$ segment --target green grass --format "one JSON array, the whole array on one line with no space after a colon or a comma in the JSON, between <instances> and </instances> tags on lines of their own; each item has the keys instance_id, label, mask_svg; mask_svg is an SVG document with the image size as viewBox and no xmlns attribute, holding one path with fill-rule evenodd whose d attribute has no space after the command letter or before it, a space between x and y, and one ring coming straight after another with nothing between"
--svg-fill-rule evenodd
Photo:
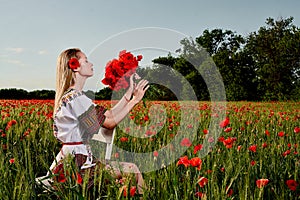
<instances>
[{"instance_id":1,"label":"green grass","mask_svg":"<svg viewBox=\"0 0 300 200\"><path fill-rule=\"evenodd\" d=\"M152 152L166 146L175 154L180 148L180 144L170 146L175 135L182 139L195 130L196 136L191 142L191 146L181 153L180 157L186 156L190 159L201 155L204 148L194 155L194 146L203 143L216 129L211 129L207 136L202 131L209 128L210 120L217 117L218 121L224 120L213 115L209 102L200 102L196 114L187 106L180 107L176 102L148 102L146 110L140 103L131 113L132 119L128 119L128 127L118 127L115 139L115 145L120 149L138 153L149 153L150 157L144 157L138 164L142 170L146 166L159 166L158 170L142 173L147 187L144 192L144 199L201 199L194 194L201 191L203 199L298 199L300 192L299 185L294 192L287 186L286 181L292 179L299 183L299 134L293 130L300 127L300 102L273 102L269 103L239 102L227 102L227 108L221 108L231 121L227 127L231 127L232 131L226 132L220 128L221 134L214 138L214 147L202 159L201 171L191 166L177 165L178 156L169 164L164 163L165 153L160 153L155 159ZM0 105L2 119L0 123L1 134L0 139L0 199L91 199L95 195L104 199L139 199L139 196L125 197L120 189L123 185L114 181L106 170L99 170L99 174L96 178L97 185L90 193L86 191L86 180L81 184L77 184L70 175L66 183L56 185L56 189L47 190L35 182L35 178L45 175L55 156L60 151L60 143L53 137L52 126L52 117L53 101L23 101L1 100ZM231 148L226 148L220 139L221 135L225 138L235 138ZM122 150L113 149L112 160L121 161L123 157ZM256 187L257 179L269 179L268 184L261 188ZM139 138L127 134L127 132L142 136L146 131L152 133L151 137ZM199 181L202 176L209 180L206 185L200 188ZM154 103L159 106L151 115L148 108ZM69 168L69 174L77 173L70 160ZM253 152L248 149L252 145L257 145L257 151ZM124 183L129 189L134 183L128 181ZM6 127L8 123L13 120L17 122L10 127ZM119 140L123 137L129 138L125 143ZM108 102L96 102L108 107ZM284 132L284 137L279 137L278 132ZM12 164L9 159L15 159ZM114 157L117 152L119 157ZM289 154L283 154L289 150Z\"/></svg>"}]
</instances>

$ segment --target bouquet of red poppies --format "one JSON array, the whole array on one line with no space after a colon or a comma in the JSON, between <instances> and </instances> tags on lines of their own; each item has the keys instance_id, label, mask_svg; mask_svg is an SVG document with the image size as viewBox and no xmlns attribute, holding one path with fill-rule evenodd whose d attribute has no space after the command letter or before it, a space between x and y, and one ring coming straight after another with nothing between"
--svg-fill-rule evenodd
<instances>
[{"instance_id":1,"label":"bouquet of red poppies","mask_svg":"<svg viewBox=\"0 0 300 200\"><path fill-rule=\"evenodd\" d=\"M119 58L117 60L116 58L111 60L106 64L105 71L105 77L102 81L102 83L109 86L112 90L117 91L128 88L129 84L129 78L132 74L136 73L136 70L138 66L138 62L142 59L142 55L139 55L135 57L131 52L127 52L126 50L122 50L119 54Z\"/></svg>"}]
</instances>

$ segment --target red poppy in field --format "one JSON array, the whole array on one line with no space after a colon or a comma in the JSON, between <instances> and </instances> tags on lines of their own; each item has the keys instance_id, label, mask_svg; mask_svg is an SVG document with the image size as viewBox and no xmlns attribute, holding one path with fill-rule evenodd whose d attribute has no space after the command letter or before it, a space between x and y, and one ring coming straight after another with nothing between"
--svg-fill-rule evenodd
<instances>
[{"instance_id":1,"label":"red poppy in field","mask_svg":"<svg viewBox=\"0 0 300 200\"><path fill-rule=\"evenodd\" d=\"M289 188L290 190L295 191L297 188L298 184L295 180L291 179L292 180L288 180L287 179L286 184Z\"/></svg>"},{"instance_id":2,"label":"red poppy in field","mask_svg":"<svg viewBox=\"0 0 300 200\"><path fill-rule=\"evenodd\" d=\"M288 151L285 151L282 155L285 157L290 154L290 150L286 150Z\"/></svg>"},{"instance_id":3,"label":"red poppy in field","mask_svg":"<svg viewBox=\"0 0 300 200\"><path fill-rule=\"evenodd\" d=\"M189 129L193 128L193 125L192 124L188 124L187 127L187 128L191 128Z\"/></svg>"},{"instance_id":4,"label":"red poppy in field","mask_svg":"<svg viewBox=\"0 0 300 200\"><path fill-rule=\"evenodd\" d=\"M133 197L136 193L136 186L132 186L129 191L130 197ZM126 197L127 197L127 187L125 186L123 186L123 196Z\"/></svg>"},{"instance_id":5,"label":"red poppy in field","mask_svg":"<svg viewBox=\"0 0 300 200\"><path fill-rule=\"evenodd\" d=\"M154 151L153 154L154 157L158 157L158 152L156 151Z\"/></svg>"},{"instance_id":6,"label":"red poppy in field","mask_svg":"<svg viewBox=\"0 0 300 200\"><path fill-rule=\"evenodd\" d=\"M208 182L208 179L204 177L200 177L198 181L198 183L200 187L204 187Z\"/></svg>"},{"instance_id":7,"label":"red poppy in field","mask_svg":"<svg viewBox=\"0 0 300 200\"><path fill-rule=\"evenodd\" d=\"M205 196L205 193L203 193L199 191L195 193L195 197L202 198Z\"/></svg>"},{"instance_id":8,"label":"red poppy in field","mask_svg":"<svg viewBox=\"0 0 300 200\"><path fill-rule=\"evenodd\" d=\"M265 130L265 134L268 136L270 136L270 132L267 130Z\"/></svg>"},{"instance_id":9,"label":"red poppy in field","mask_svg":"<svg viewBox=\"0 0 300 200\"><path fill-rule=\"evenodd\" d=\"M181 141L180 145L182 146L189 147L192 145L191 141L187 138L183 138Z\"/></svg>"},{"instance_id":10,"label":"red poppy in field","mask_svg":"<svg viewBox=\"0 0 300 200\"><path fill-rule=\"evenodd\" d=\"M236 138L228 137L227 139L223 140L223 143L226 148L232 148L234 141L236 141Z\"/></svg>"},{"instance_id":11,"label":"red poppy in field","mask_svg":"<svg viewBox=\"0 0 300 200\"><path fill-rule=\"evenodd\" d=\"M185 157L180 157L177 163L177 167L179 165L185 165L183 166L188 167L190 164L189 160L187 156L183 156Z\"/></svg>"},{"instance_id":12,"label":"red poppy in field","mask_svg":"<svg viewBox=\"0 0 300 200\"><path fill-rule=\"evenodd\" d=\"M194 149L193 153L195 154L202 149L203 145L201 144L199 144L195 146Z\"/></svg>"},{"instance_id":13,"label":"red poppy in field","mask_svg":"<svg viewBox=\"0 0 300 200\"><path fill-rule=\"evenodd\" d=\"M266 142L265 141L262 145L262 148L266 148L268 146Z\"/></svg>"},{"instance_id":14,"label":"red poppy in field","mask_svg":"<svg viewBox=\"0 0 300 200\"><path fill-rule=\"evenodd\" d=\"M119 158L119 153L117 151L114 155L115 158Z\"/></svg>"},{"instance_id":15,"label":"red poppy in field","mask_svg":"<svg viewBox=\"0 0 300 200\"><path fill-rule=\"evenodd\" d=\"M221 121L219 125L220 127L221 128L225 128L230 122L229 118L227 117L222 121Z\"/></svg>"},{"instance_id":16,"label":"red poppy in field","mask_svg":"<svg viewBox=\"0 0 300 200\"><path fill-rule=\"evenodd\" d=\"M209 131L206 129L203 130L204 135L208 134Z\"/></svg>"},{"instance_id":17,"label":"red poppy in field","mask_svg":"<svg viewBox=\"0 0 300 200\"><path fill-rule=\"evenodd\" d=\"M199 157L195 157L191 159L190 158L189 162L191 166L195 167L199 170L201 170L202 162L202 161Z\"/></svg>"},{"instance_id":18,"label":"red poppy in field","mask_svg":"<svg viewBox=\"0 0 300 200\"><path fill-rule=\"evenodd\" d=\"M282 131L281 130L278 134L279 137L284 137L285 133Z\"/></svg>"},{"instance_id":19,"label":"red poppy in field","mask_svg":"<svg viewBox=\"0 0 300 200\"><path fill-rule=\"evenodd\" d=\"M213 143L215 141L213 137L209 137L208 140L209 143Z\"/></svg>"},{"instance_id":20,"label":"red poppy in field","mask_svg":"<svg viewBox=\"0 0 300 200\"><path fill-rule=\"evenodd\" d=\"M149 116L147 115L144 116L144 120L145 122L149 121Z\"/></svg>"},{"instance_id":21,"label":"red poppy in field","mask_svg":"<svg viewBox=\"0 0 300 200\"><path fill-rule=\"evenodd\" d=\"M228 186L226 186L227 195L228 197L232 196L234 191L232 190L234 189L229 189L228 191Z\"/></svg>"},{"instance_id":22,"label":"red poppy in field","mask_svg":"<svg viewBox=\"0 0 300 200\"><path fill-rule=\"evenodd\" d=\"M237 151L240 151L242 147L240 144L237 148Z\"/></svg>"},{"instance_id":23,"label":"red poppy in field","mask_svg":"<svg viewBox=\"0 0 300 200\"><path fill-rule=\"evenodd\" d=\"M295 127L294 129L294 133L296 133L296 134L300 132L300 127Z\"/></svg>"},{"instance_id":24,"label":"red poppy in field","mask_svg":"<svg viewBox=\"0 0 300 200\"><path fill-rule=\"evenodd\" d=\"M258 179L256 182L256 186L259 188L261 188L265 186L269 183L269 180L267 179Z\"/></svg>"},{"instance_id":25,"label":"red poppy in field","mask_svg":"<svg viewBox=\"0 0 300 200\"><path fill-rule=\"evenodd\" d=\"M12 120L8 122L6 128L6 130L9 130L11 127L12 126L18 123L17 122L16 120Z\"/></svg>"},{"instance_id":26,"label":"red poppy in field","mask_svg":"<svg viewBox=\"0 0 300 200\"><path fill-rule=\"evenodd\" d=\"M225 139L225 137L223 136L219 137L218 140L219 142L223 142Z\"/></svg>"},{"instance_id":27,"label":"red poppy in field","mask_svg":"<svg viewBox=\"0 0 300 200\"><path fill-rule=\"evenodd\" d=\"M253 160L250 162L251 166L254 166L256 163L257 162Z\"/></svg>"},{"instance_id":28,"label":"red poppy in field","mask_svg":"<svg viewBox=\"0 0 300 200\"><path fill-rule=\"evenodd\" d=\"M122 142L127 142L128 140L128 138L126 137L121 137L120 140Z\"/></svg>"},{"instance_id":29,"label":"red poppy in field","mask_svg":"<svg viewBox=\"0 0 300 200\"><path fill-rule=\"evenodd\" d=\"M232 128L230 127L228 127L224 129L224 132L228 132L232 131Z\"/></svg>"},{"instance_id":30,"label":"red poppy in field","mask_svg":"<svg viewBox=\"0 0 300 200\"><path fill-rule=\"evenodd\" d=\"M77 176L76 183L78 184L82 184L83 179L82 178L80 174L80 173L77 172Z\"/></svg>"},{"instance_id":31,"label":"red poppy in field","mask_svg":"<svg viewBox=\"0 0 300 200\"><path fill-rule=\"evenodd\" d=\"M9 163L12 164L16 161L14 160L16 159L12 158L10 160L9 158Z\"/></svg>"},{"instance_id":32,"label":"red poppy in field","mask_svg":"<svg viewBox=\"0 0 300 200\"><path fill-rule=\"evenodd\" d=\"M249 148L250 151L255 152L257 151L257 145L251 145Z\"/></svg>"}]
</instances>

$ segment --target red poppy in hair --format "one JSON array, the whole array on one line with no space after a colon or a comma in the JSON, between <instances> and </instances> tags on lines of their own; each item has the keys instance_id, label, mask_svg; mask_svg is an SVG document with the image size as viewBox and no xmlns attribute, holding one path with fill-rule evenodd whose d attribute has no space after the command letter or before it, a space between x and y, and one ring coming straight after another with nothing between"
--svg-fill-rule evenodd
<instances>
[{"instance_id":1,"label":"red poppy in hair","mask_svg":"<svg viewBox=\"0 0 300 200\"><path fill-rule=\"evenodd\" d=\"M80 67L80 64L77 58L71 58L68 63L69 68L73 70L78 69L76 68Z\"/></svg>"}]
</instances>

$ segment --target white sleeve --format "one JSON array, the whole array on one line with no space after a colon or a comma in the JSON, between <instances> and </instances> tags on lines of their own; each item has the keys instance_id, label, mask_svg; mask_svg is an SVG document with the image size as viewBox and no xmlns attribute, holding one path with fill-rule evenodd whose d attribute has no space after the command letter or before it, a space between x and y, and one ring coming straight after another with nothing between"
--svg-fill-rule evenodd
<instances>
[{"instance_id":1,"label":"white sleeve","mask_svg":"<svg viewBox=\"0 0 300 200\"><path fill-rule=\"evenodd\" d=\"M77 119L76 118L70 111L71 110L67 108L69 107L62 106L60 110L56 115L55 126L57 128L56 132L56 136L59 140L63 141L67 141L69 139L70 135L70 131L75 127L77 123Z\"/></svg>"}]
</instances>

